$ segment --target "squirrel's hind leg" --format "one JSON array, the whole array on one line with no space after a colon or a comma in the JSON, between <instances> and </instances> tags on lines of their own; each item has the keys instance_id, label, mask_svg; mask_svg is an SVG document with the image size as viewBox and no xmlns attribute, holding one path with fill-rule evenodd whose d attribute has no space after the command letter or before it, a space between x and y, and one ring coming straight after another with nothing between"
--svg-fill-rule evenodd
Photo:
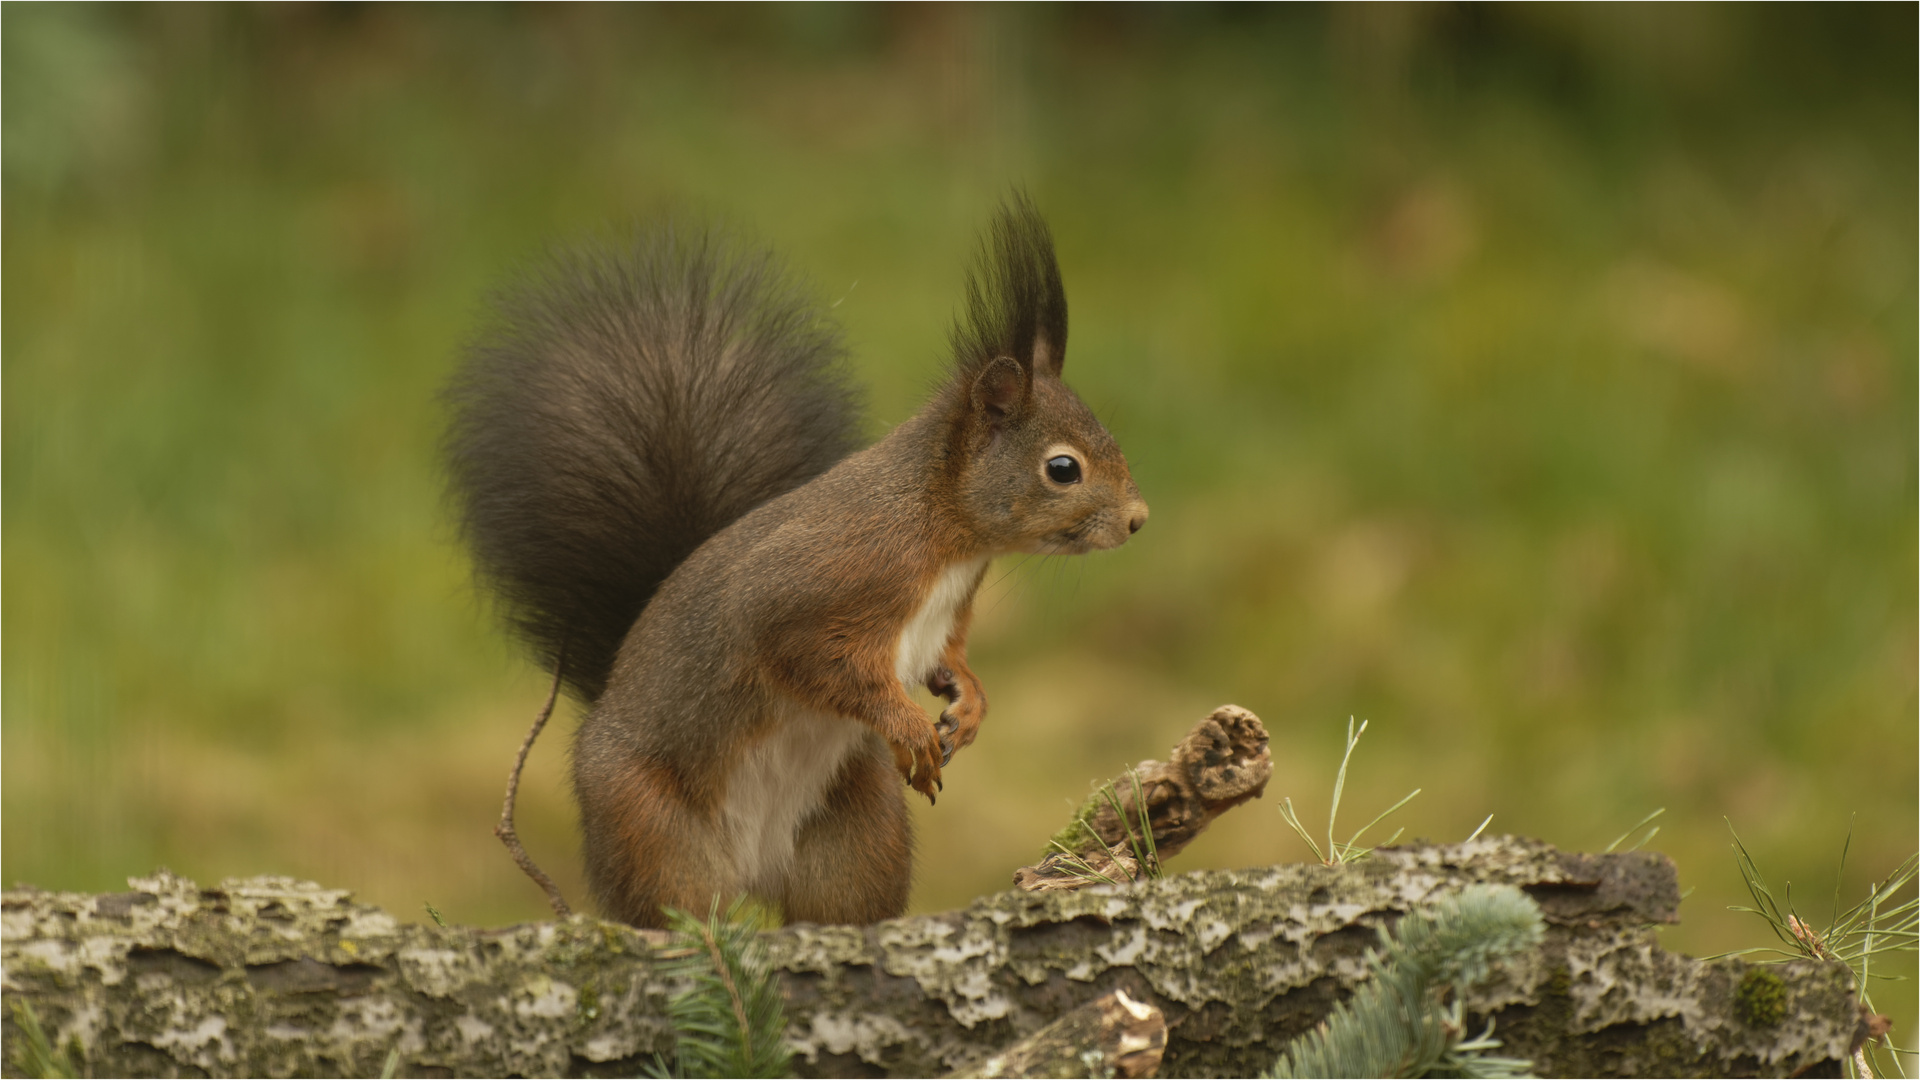
<instances>
[{"instance_id":1,"label":"squirrel's hind leg","mask_svg":"<svg viewBox=\"0 0 1920 1080\"><path fill-rule=\"evenodd\" d=\"M589 883L604 915L639 927L665 927L664 907L675 907L703 917L716 896L724 906L743 891L721 834L710 814L701 813L678 796L678 784L666 770L631 758L617 763L601 762L599 772L613 771L593 785L577 784L581 792L594 791L594 797L580 800ZM577 758L576 769L586 763Z\"/></svg>"},{"instance_id":2,"label":"squirrel's hind leg","mask_svg":"<svg viewBox=\"0 0 1920 1080\"><path fill-rule=\"evenodd\" d=\"M904 791L890 751L878 737L868 737L866 746L850 754L818 807L800 826L783 894L778 898L785 918L791 922L866 924L903 914L911 885L912 839Z\"/></svg>"}]
</instances>

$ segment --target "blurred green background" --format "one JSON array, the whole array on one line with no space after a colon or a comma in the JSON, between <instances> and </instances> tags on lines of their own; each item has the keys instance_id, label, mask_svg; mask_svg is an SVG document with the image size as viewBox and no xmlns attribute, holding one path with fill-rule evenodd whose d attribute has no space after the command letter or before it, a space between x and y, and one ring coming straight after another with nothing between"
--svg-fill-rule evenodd
<instances>
[{"instance_id":1,"label":"blurred green background","mask_svg":"<svg viewBox=\"0 0 1920 1080\"><path fill-rule=\"evenodd\" d=\"M488 287L550 243L673 208L721 216L782 250L844 322L880 430L909 414L935 379L964 261L998 197L1025 183L1053 222L1074 312L1068 376L1120 437L1154 516L1119 552L1006 565L983 598L972 649L994 712L933 810L919 805L918 911L1004 887L1094 779L1167 749L1200 715L1228 700L1256 710L1275 737L1268 798L1229 815L1173 869L1304 859L1273 807L1283 795L1322 821L1348 716L1371 720L1346 793L1354 825L1416 786L1425 792L1394 819L1414 836L1459 840L1479 824L1595 851L1656 807L1689 897L1668 943L1698 953L1772 942L1742 903L1725 816L1776 882L1824 916L1850 826L1845 899L1916 849L1916 26L1913 6L784 7L5 6L4 28L4 879L99 891L161 864L202 880L272 871L319 879L418 919L423 901L475 924L541 917L546 908L490 835L508 762L545 689L473 596L438 493L436 397ZM521 832L572 897L583 899L559 725L535 751ZM1911 1039L1912 991L1889 1000Z\"/></svg>"}]
</instances>

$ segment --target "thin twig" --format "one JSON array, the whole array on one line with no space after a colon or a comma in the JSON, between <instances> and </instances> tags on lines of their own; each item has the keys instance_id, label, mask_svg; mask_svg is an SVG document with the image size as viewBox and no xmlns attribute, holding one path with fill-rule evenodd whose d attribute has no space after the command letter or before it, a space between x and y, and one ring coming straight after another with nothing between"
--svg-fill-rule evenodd
<instances>
[{"instance_id":1,"label":"thin twig","mask_svg":"<svg viewBox=\"0 0 1920 1080\"><path fill-rule=\"evenodd\" d=\"M520 777L532 745L548 720L555 706L561 683L561 673L564 669L565 645L556 659L554 680L546 702L523 741L508 779L501 818L493 830L520 869L542 888L556 914L566 918L572 911L552 879L536 866L520 842L514 824L514 811Z\"/></svg>"}]
</instances>

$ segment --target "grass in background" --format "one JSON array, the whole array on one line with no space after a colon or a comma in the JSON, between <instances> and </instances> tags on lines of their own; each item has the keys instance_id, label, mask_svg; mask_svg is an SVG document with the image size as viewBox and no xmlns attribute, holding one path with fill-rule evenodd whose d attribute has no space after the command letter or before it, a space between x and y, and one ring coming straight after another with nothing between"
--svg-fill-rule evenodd
<instances>
[{"instance_id":1,"label":"grass in background","mask_svg":"<svg viewBox=\"0 0 1920 1080\"><path fill-rule=\"evenodd\" d=\"M1068 377L1117 432L1155 514L1123 550L1082 560L1008 560L981 600L973 649L994 713L921 828L917 910L945 907L1006 884L1089 780L1156 753L1223 700L1253 708L1274 734L1273 798L1325 806L1344 716L1371 717L1375 741L1344 795L1364 806L1424 788L1409 831L1457 838L1492 811L1501 827L1592 850L1655 804L1691 898L1669 944L1702 953L1757 944L1721 831L1728 816L1772 875L1826 889L1837 838L1860 816L1843 892L1857 896L1916 849L1915 70L1909 8L1341 8L1325 9L92 7L5 7L1 509L3 513L4 879L103 890L161 863L198 878L283 871L349 887L405 916L429 898L454 922L541 918L545 906L489 835L511 754L545 691L479 609L438 500L435 395L488 287L548 243L673 206L725 215L781 248L846 324L879 426L903 419L935 378L966 255L997 197L1024 182L1053 221L1074 309ZM536 748L521 798L522 836L571 897L582 900L559 730ZM1227 815L1170 869L1309 858L1269 811ZM1880 1000L1898 1020L1915 1014L1911 982Z\"/></svg>"}]
</instances>

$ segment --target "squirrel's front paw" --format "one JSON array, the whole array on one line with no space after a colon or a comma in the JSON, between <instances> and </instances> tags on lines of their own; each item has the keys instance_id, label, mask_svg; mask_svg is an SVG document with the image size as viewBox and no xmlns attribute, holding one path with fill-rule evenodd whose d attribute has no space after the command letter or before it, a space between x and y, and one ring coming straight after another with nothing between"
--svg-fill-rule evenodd
<instances>
[{"instance_id":1,"label":"squirrel's front paw","mask_svg":"<svg viewBox=\"0 0 1920 1080\"><path fill-rule=\"evenodd\" d=\"M930 804L935 802L937 791L941 789L942 741L934 726L923 719L902 725L906 729L888 733L886 738L893 751L896 767L909 785L929 798Z\"/></svg>"},{"instance_id":2,"label":"squirrel's front paw","mask_svg":"<svg viewBox=\"0 0 1920 1080\"><path fill-rule=\"evenodd\" d=\"M925 684L929 692L936 696L945 698L950 702L956 700L960 692L958 684L952 671L943 666L937 668L927 676Z\"/></svg>"},{"instance_id":3,"label":"squirrel's front paw","mask_svg":"<svg viewBox=\"0 0 1920 1080\"><path fill-rule=\"evenodd\" d=\"M957 673L941 666L928 680L928 688L935 694L946 698L949 703L934 725L940 736L943 766L950 762L954 753L970 745L975 739L986 712L986 696L978 679L963 666Z\"/></svg>"},{"instance_id":4,"label":"squirrel's front paw","mask_svg":"<svg viewBox=\"0 0 1920 1080\"><path fill-rule=\"evenodd\" d=\"M934 727L939 736L943 767L951 762L953 754L971 744L976 737L985 711L978 695L960 697L942 711Z\"/></svg>"}]
</instances>

